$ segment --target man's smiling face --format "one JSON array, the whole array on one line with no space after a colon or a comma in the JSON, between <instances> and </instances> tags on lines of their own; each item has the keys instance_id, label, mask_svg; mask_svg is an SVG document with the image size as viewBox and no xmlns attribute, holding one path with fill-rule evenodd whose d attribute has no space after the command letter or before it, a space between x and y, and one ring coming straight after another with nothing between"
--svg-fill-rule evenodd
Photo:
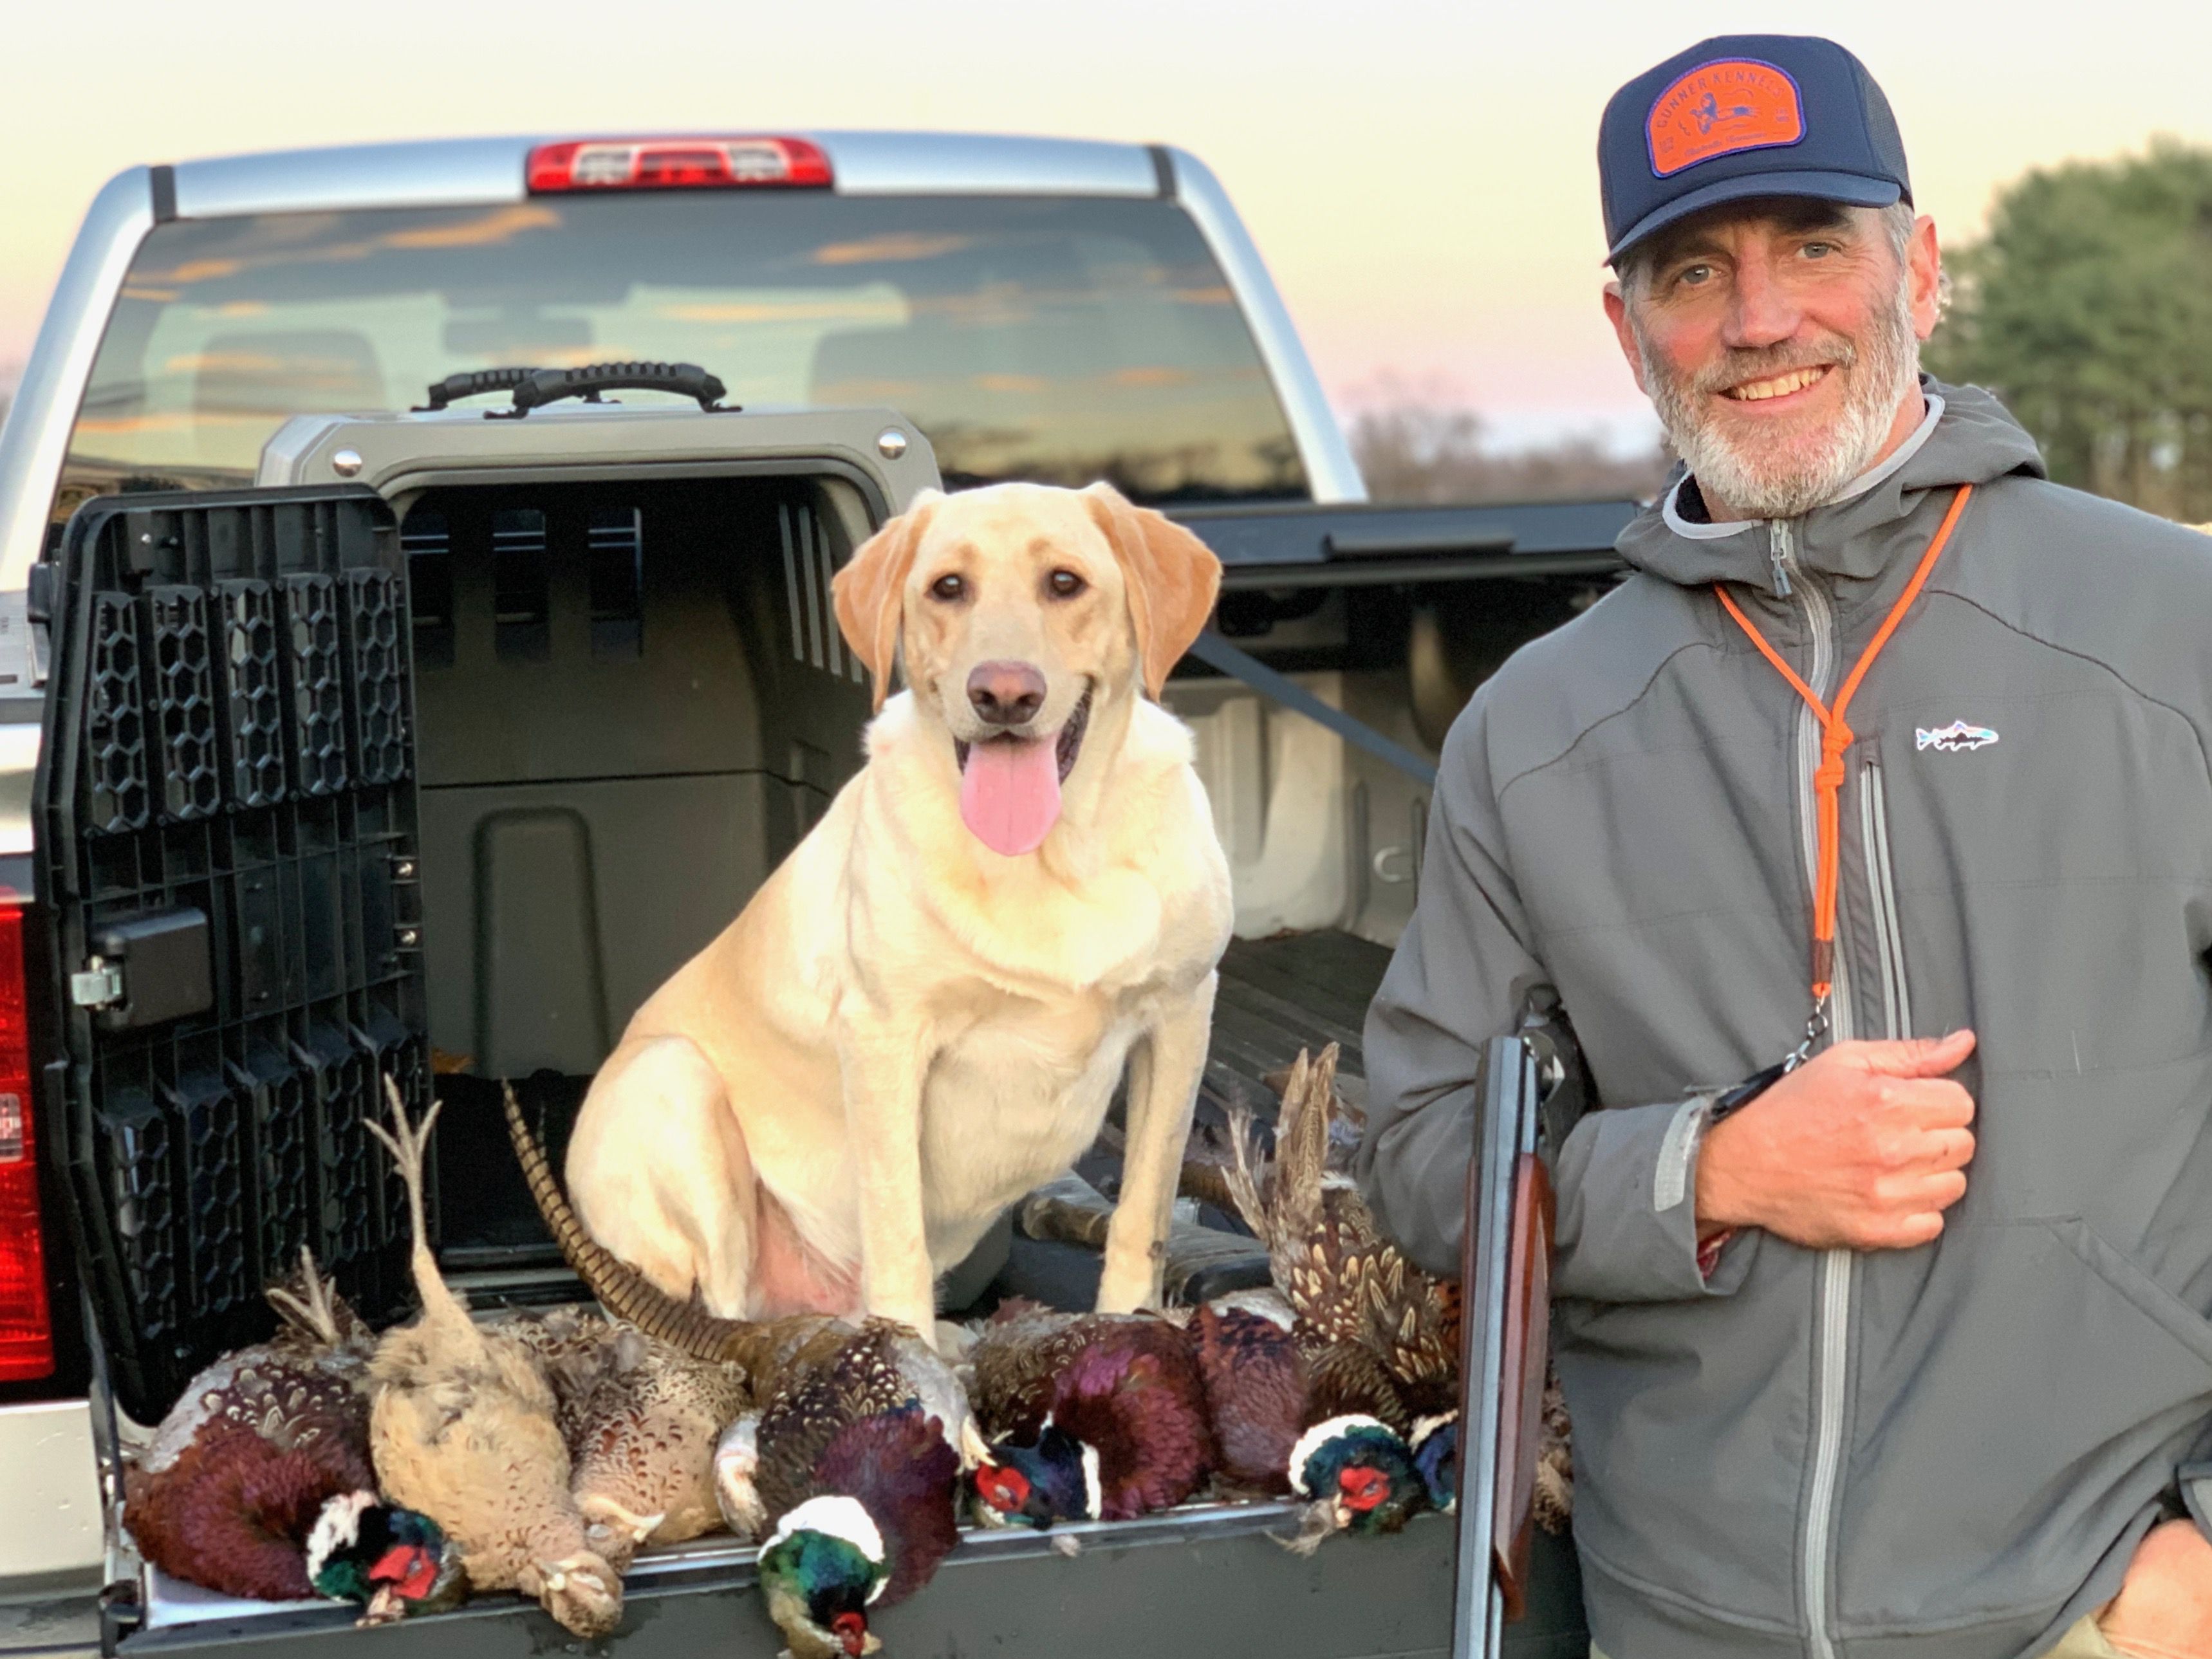
<instances>
[{"instance_id":1,"label":"man's smiling face","mask_svg":"<svg viewBox=\"0 0 2212 1659\"><path fill-rule=\"evenodd\" d=\"M1901 249L1883 210L1788 199L1727 204L1668 228L1629 256L1622 282L1607 289L1606 305L1634 373L1717 517L1796 517L1827 500L1911 431L1923 412L1917 384L1917 348L1936 324L1940 268L1932 223L1913 222Z\"/></svg>"}]
</instances>

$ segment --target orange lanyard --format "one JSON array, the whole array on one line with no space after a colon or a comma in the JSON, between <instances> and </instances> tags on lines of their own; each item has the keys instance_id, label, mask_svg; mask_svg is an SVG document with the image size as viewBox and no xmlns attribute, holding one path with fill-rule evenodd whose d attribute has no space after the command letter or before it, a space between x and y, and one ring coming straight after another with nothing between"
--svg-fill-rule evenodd
<instances>
[{"instance_id":1,"label":"orange lanyard","mask_svg":"<svg viewBox=\"0 0 2212 1659\"><path fill-rule=\"evenodd\" d=\"M1760 652L1810 708L1822 730L1821 762L1814 775L1817 811L1818 859L1814 895L1812 986L1815 1023L1822 1023L1832 989L1840 857L1839 798L1844 775L1844 757L1856 737L1844 715L1870 667L1918 595L1963 512L1973 486L1960 486L1911 578L1838 691L1832 708L1826 706L1771 646L1720 583L1714 586L1718 600Z\"/></svg>"}]
</instances>

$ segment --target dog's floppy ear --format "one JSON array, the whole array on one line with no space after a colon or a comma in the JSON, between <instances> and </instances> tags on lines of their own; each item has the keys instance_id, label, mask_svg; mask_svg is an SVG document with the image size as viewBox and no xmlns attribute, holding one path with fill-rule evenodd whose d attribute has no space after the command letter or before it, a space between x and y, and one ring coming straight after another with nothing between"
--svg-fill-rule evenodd
<instances>
[{"instance_id":1,"label":"dog's floppy ear","mask_svg":"<svg viewBox=\"0 0 2212 1659\"><path fill-rule=\"evenodd\" d=\"M1145 690L1158 701L1168 674L1206 625L1217 599L1221 573L1220 561L1197 536L1155 511L1130 504L1111 484L1100 481L1083 490L1090 511L1106 537L1122 570L1140 653Z\"/></svg>"},{"instance_id":2,"label":"dog's floppy ear","mask_svg":"<svg viewBox=\"0 0 2212 1659\"><path fill-rule=\"evenodd\" d=\"M848 647L871 673L874 710L880 711L888 695L899 642L904 583L934 507L944 498L942 491L926 489L919 493L907 511L889 521L856 550L850 561L833 575L831 585L836 620Z\"/></svg>"}]
</instances>

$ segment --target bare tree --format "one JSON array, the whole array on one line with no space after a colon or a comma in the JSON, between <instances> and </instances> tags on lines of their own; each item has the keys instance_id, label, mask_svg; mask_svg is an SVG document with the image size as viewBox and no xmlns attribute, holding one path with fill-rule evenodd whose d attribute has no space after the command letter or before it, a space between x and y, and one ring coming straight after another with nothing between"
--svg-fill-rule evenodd
<instances>
[{"instance_id":1,"label":"bare tree","mask_svg":"<svg viewBox=\"0 0 2212 1659\"><path fill-rule=\"evenodd\" d=\"M1407 399L1371 410L1354 418L1349 437L1371 497L1381 502L1464 502L1632 497L1645 500L1656 493L1673 459L1660 442L1642 453L1619 454L1594 434L1575 435L1537 448L1501 449L1492 446L1480 416L1470 409Z\"/></svg>"}]
</instances>

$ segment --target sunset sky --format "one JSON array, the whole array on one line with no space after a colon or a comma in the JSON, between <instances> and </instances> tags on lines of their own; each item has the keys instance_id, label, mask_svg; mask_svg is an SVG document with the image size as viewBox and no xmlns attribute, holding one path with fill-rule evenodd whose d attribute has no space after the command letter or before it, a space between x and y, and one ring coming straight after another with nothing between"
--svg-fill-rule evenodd
<instances>
[{"instance_id":1,"label":"sunset sky","mask_svg":"<svg viewBox=\"0 0 2212 1659\"><path fill-rule=\"evenodd\" d=\"M1208 161L1240 207L1340 409L1406 394L1478 408L1510 441L1586 428L1638 432L1641 407L1596 307L1601 251L1592 148L1599 111L1614 85L1705 33L1760 28L1834 34L1865 58L1897 106L1921 204L1953 238L1973 233L1997 186L2037 164L2139 149L2159 132L2212 143L2212 6L2108 0L2091 7L1869 0L1850 6L1715 1L1676 13L1645 3L1486 4L1480 0L1133 0L1085 8L1028 0L830 0L467 5L399 0L341 7L210 0L187 5L84 1L15 13L0 48L0 142L11 159L0 190L0 373L22 359L82 207L105 178L125 165L251 149L456 133L927 127L1175 142Z\"/></svg>"}]
</instances>

